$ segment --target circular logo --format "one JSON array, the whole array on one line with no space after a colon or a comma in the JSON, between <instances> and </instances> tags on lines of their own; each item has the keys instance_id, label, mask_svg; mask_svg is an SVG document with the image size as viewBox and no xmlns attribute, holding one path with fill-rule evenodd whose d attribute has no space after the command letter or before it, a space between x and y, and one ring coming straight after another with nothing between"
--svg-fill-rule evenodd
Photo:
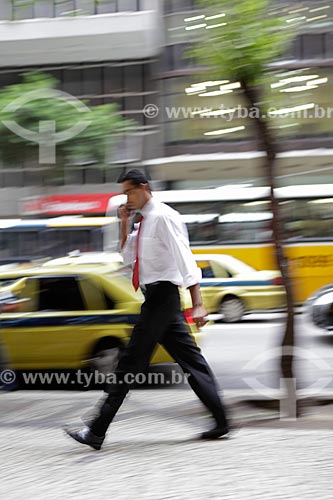
<instances>
[{"instance_id":1,"label":"circular logo","mask_svg":"<svg viewBox=\"0 0 333 500\"><path fill-rule=\"evenodd\" d=\"M266 362L271 362L280 359L282 353L288 356L294 355L294 356L304 360L311 361L317 368L325 373L331 373L331 367L329 363L311 350L298 347L286 346L282 349L281 347L277 347L266 350L258 355L247 363L243 368L244 371L251 372L257 372L258 368ZM266 386L258 380L254 375L250 377L241 377L244 382L258 394L268 397L270 397L272 390L271 388ZM305 388L309 392L313 392L314 394L328 386L332 379L332 375L320 377L307 387ZM281 378L280 383L282 384L283 380Z\"/></svg>"},{"instance_id":2,"label":"circular logo","mask_svg":"<svg viewBox=\"0 0 333 500\"><path fill-rule=\"evenodd\" d=\"M0 383L5 385L13 383L16 379L16 375L14 371L7 369L0 372Z\"/></svg>"},{"instance_id":3,"label":"circular logo","mask_svg":"<svg viewBox=\"0 0 333 500\"><path fill-rule=\"evenodd\" d=\"M156 118L159 114L159 109L157 105L153 104L148 104L144 107L143 112L144 116L147 118Z\"/></svg>"},{"instance_id":4,"label":"circular logo","mask_svg":"<svg viewBox=\"0 0 333 500\"><path fill-rule=\"evenodd\" d=\"M25 139L25 140L39 144L39 163L47 163L52 164L56 163L56 156L55 154L56 144L67 141L78 135L90 125L92 121L80 119L77 123L65 130L58 132L56 130L56 120L47 120L39 122L39 131L37 132L26 129L13 120L2 120L3 124L16 135ZM35 100L46 99L54 99L64 101L70 104L76 109L78 113L85 113L86 115L92 111L81 101L75 97L65 92L54 89L44 88L46 89L39 89L26 93L8 104L2 111L14 114L17 110L25 105L25 104Z\"/></svg>"}]
</instances>

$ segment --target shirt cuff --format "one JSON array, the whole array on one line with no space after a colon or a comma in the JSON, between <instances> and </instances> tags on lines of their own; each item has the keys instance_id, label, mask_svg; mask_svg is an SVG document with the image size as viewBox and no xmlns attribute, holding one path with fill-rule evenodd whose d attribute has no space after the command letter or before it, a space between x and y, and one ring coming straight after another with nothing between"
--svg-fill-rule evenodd
<instances>
[{"instance_id":1,"label":"shirt cuff","mask_svg":"<svg viewBox=\"0 0 333 500\"><path fill-rule=\"evenodd\" d=\"M187 288L194 285L199 284L202 278L202 273L200 268L198 266L196 271L192 274L185 277L184 278L184 287Z\"/></svg>"}]
</instances>

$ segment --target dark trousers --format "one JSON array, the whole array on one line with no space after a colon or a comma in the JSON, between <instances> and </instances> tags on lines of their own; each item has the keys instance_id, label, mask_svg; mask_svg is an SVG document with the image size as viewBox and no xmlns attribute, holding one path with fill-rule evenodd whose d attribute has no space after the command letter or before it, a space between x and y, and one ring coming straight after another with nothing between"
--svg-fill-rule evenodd
<instances>
[{"instance_id":1,"label":"dark trousers","mask_svg":"<svg viewBox=\"0 0 333 500\"><path fill-rule=\"evenodd\" d=\"M152 356L157 344L161 344L181 367L184 373L188 374L188 381L192 389L203 403L210 411L220 426L227 427L227 423L224 409L218 394L216 382L210 368L193 339L184 320L180 305L178 287L170 282L161 282L146 286L145 301L142 306L138 323L134 328L131 338L122 355L115 373L115 383L111 384L107 389L108 394L101 407L99 413L90 426L91 431L98 436L103 436L117 412L130 388L129 384L125 382L124 378L126 374L146 373Z\"/></svg>"}]
</instances>

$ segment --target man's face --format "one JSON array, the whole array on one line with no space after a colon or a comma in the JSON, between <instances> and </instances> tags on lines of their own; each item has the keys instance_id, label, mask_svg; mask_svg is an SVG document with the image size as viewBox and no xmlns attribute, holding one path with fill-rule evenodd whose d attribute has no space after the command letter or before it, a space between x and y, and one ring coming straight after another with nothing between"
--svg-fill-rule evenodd
<instances>
[{"instance_id":1,"label":"man's face","mask_svg":"<svg viewBox=\"0 0 333 500\"><path fill-rule=\"evenodd\" d=\"M137 210L142 209L145 204L147 200L147 184L143 184L135 185L131 181L127 180L122 183L122 185L124 194L127 195L127 205L129 210Z\"/></svg>"}]
</instances>

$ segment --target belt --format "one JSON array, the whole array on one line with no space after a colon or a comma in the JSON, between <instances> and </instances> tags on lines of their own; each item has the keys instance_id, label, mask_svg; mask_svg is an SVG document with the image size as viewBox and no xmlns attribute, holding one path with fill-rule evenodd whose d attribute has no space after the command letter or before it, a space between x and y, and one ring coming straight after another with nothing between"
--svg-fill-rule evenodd
<instances>
[{"instance_id":1,"label":"belt","mask_svg":"<svg viewBox=\"0 0 333 500\"><path fill-rule=\"evenodd\" d=\"M169 281L157 281L151 283L140 285L140 288L143 294L144 294L150 289L156 286L164 284L169 284L174 286L178 288L178 286Z\"/></svg>"}]
</instances>

